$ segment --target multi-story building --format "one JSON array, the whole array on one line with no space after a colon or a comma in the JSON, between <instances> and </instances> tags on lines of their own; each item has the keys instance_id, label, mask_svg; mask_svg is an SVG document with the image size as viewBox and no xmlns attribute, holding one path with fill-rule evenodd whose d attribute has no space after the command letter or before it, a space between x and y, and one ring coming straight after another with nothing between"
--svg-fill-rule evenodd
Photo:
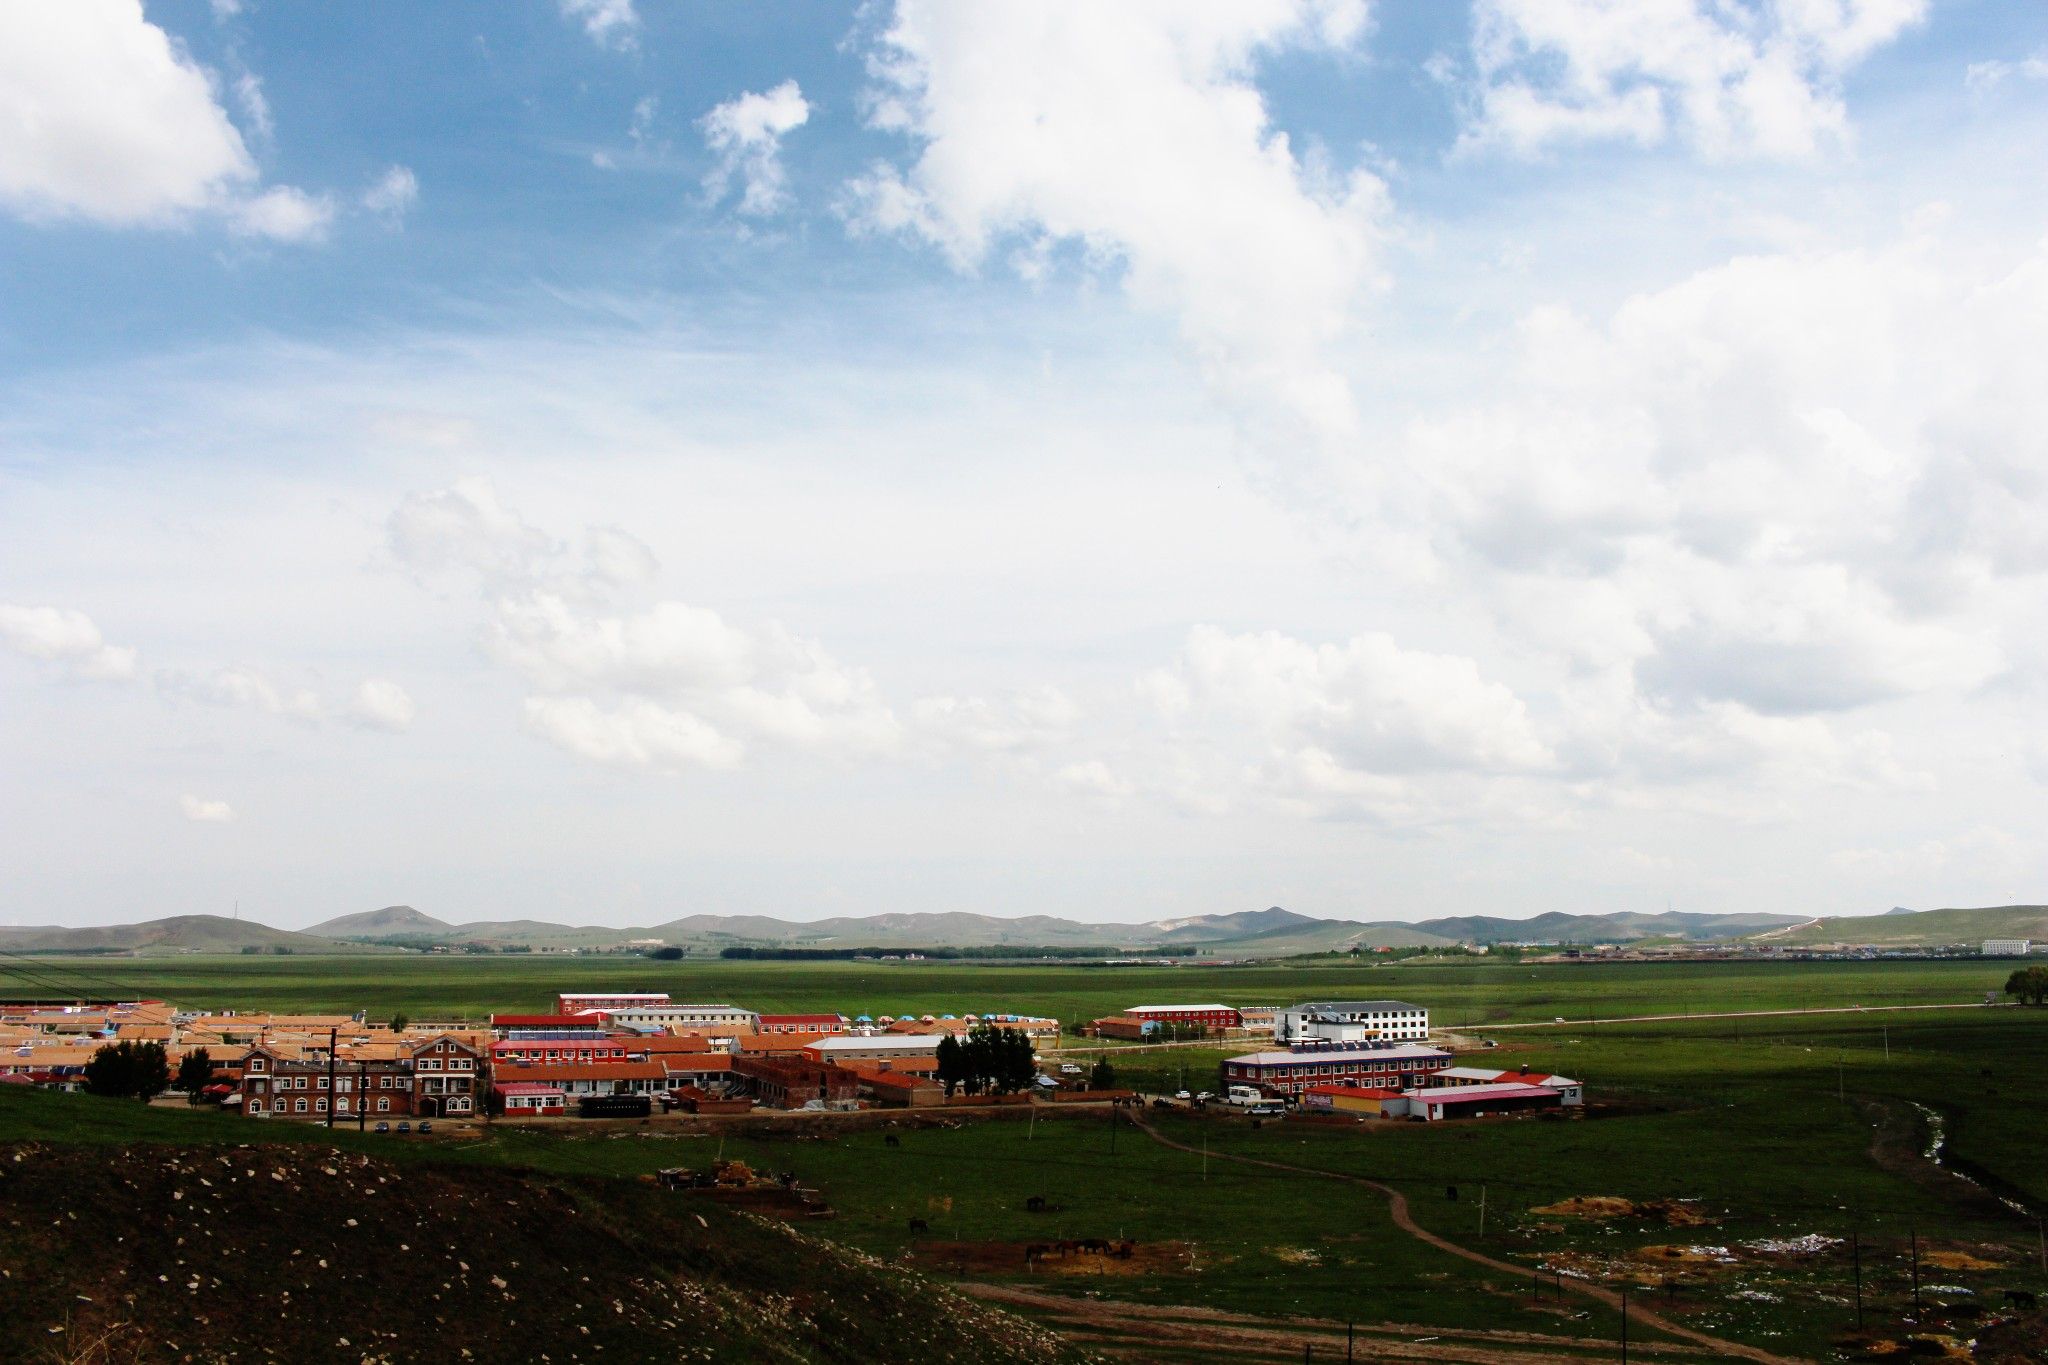
<instances>
[{"instance_id":1,"label":"multi-story building","mask_svg":"<svg viewBox=\"0 0 2048 1365\"><path fill-rule=\"evenodd\" d=\"M492 1016L492 1030L505 1041L603 1039L609 1036L609 1029L602 1018L594 1014L501 1014Z\"/></svg>"},{"instance_id":2,"label":"multi-story building","mask_svg":"<svg viewBox=\"0 0 2048 1365\"><path fill-rule=\"evenodd\" d=\"M242 1112L253 1117L325 1120L331 1112L336 1122L389 1117L464 1117L477 1112L482 1056L477 1048L450 1034L421 1040L338 1050L331 1060L326 1049L289 1049L281 1045L259 1044L240 1056Z\"/></svg>"},{"instance_id":3,"label":"multi-story building","mask_svg":"<svg viewBox=\"0 0 2048 1365\"><path fill-rule=\"evenodd\" d=\"M1125 1016L1158 1022L1167 1026L1169 1031L1175 1026L1198 1025L1207 1029L1232 1029L1241 1027L1241 1014L1233 1007L1214 1003L1181 1005L1142 1005L1130 1007L1122 1011Z\"/></svg>"},{"instance_id":4,"label":"multi-story building","mask_svg":"<svg viewBox=\"0 0 2048 1365\"><path fill-rule=\"evenodd\" d=\"M1450 1065L1451 1053L1415 1044L1321 1045L1311 1043L1282 1050L1264 1051L1227 1059L1220 1067L1223 1085L1253 1085L1272 1095L1297 1096L1313 1085L1339 1085L1372 1089L1407 1089L1420 1084Z\"/></svg>"},{"instance_id":5,"label":"multi-story building","mask_svg":"<svg viewBox=\"0 0 2048 1365\"><path fill-rule=\"evenodd\" d=\"M941 1037L935 1035L882 1034L868 1037L827 1037L816 1040L803 1049L803 1055L812 1061L832 1065L844 1065L856 1062L881 1064L896 1069L913 1068L927 1070L934 1068Z\"/></svg>"},{"instance_id":6,"label":"multi-story building","mask_svg":"<svg viewBox=\"0 0 2048 1365\"><path fill-rule=\"evenodd\" d=\"M849 1026L846 1018L837 1014L762 1014L757 1017L757 1032L764 1034L829 1034L846 1032Z\"/></svg>"},{"instance_id":7,"label":"multi-story building","mask_svg":"<svg viewBox=\"0 0 2048 1365\"><path fill-rule=\"evenodd\" d=\"M560 1040L510 1039L494 1043L490 1049L493 1067L515 1066L529 1063L554 1062L628 1060L630 1054L628 1043L618 1038Z\"/></svg>"},{"instance_id":8,"label":"multi-story building","mask_svg":"<svg viewBox=\"0 0 2048 1365\"><path fill-rule=\"evenodd\" d=\"M614 993L562 993L558 995L557 1013L563 1015L587 1014L604 1010L637 1008L669 1004L670 998L667 992L635 993Z\"/></svg>"},{"instance_id":9,"label":"multi-story building","mask_svg":"<svg viewBox=\"0 0 2048 1365\"><path fill-rule=\"evenodd\" d=\"M672 1004L664 1003L603 1008L600 1013L613 1027L648 1032L689 1031L720 1035L756 1032L759 1016L756 1012L728 1004Z\"/></svg>"},{"instance_id":10,"label":"multi-story building","mask_svg":"<svg viewBox=\"0 0 2048 1365\"><path fill-rule=\"evenodd\" d=\"M848 1102L858 1098L861 1077L857 1073L837 1066L783 1056L768 1057L743 1055L733 1059L733 1070L760 1103L771 1107L793 1109L814 1101L828 1104Z\"/></svg>"},{"instance_id":11,"label":"multi-story building","mask_svg":"<svg viewBox=\"0 0 2048 1365\"><path fill-rule=\"evenodd\" d=\"M1352 1042L1383 1041L1426 1042L1429 1035L1428 1009L1401 1000L1369 1000L1306 1002L1280 1011L1274 1026L1275 1041L1288 1044L1312 1040Z\"/></svg>"}]
</instances>

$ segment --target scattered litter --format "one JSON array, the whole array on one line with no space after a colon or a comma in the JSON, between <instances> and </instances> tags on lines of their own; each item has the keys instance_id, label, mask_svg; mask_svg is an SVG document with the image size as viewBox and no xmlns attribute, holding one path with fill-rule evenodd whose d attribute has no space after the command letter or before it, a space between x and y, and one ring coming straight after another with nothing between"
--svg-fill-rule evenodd
<instances>
[{"instance_id":1,"label":"scattered litter","mask_svg":"<svg viewBox=\"0 0 2048 1365\"><path fill-rule=\"evenodd\" d=\"M1792 1238L1764 1238L1747 1241L1740 1244L1750 1250L1774 1254L1807 1255L1821 1254L1843 1244L1843 1239L1814 1233Z\"/></svg>"}]
</instances>

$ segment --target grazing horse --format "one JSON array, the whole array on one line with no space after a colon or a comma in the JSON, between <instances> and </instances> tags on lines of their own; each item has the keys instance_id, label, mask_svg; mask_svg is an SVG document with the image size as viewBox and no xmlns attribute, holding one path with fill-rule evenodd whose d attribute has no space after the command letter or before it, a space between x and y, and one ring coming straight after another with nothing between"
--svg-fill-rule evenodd
<instances>
[{"instance_id":1,"label":"grazing horse","mask_svg":"<svg viewBox=\"0 0 2048 1365\"><path fill-rule=\"evenodd\" d=\"M1027 1212L1037 1213L1044 1212L1046 1207L1046 1201L1044 1197L1039 1195L1028 1196L1026 1203Z\"/></svg>"},{"instance_id":2,"label":"grazing horse","mask_svg":"<svg viewBox=\"0 0 2048 1365\"><path fill-rule=\"evenodd\" d=\"M901 1145L899 1136L893 1133L889 1133L884 1135L884 1142L886 1147L897 1148Z\"/></svg>"},{"instance_id":3,"label":"grazing horse","mask_svg":"<svg viewBox=\"0 0 2048 1365\"><path fill-rule=\"evenodd\" d=\"M2018 1308L2033 1310L2038 1307L2038 1296L2031 1290L2005 1289L2003 1293L2003 1302Z\"/></svg>"},{"instance_id":4,"label":"grazing horse","mask_svg":"<svg viewBox=\"0 0 2048 1365\"><path fill-rule=\"evenodd\" d=\"M1024 1257L1028 1269L1034 1268L1039 1260L1052 1253L1053 1249L1050 1245L1034 1243L1027 1245L1024 1251Z\"/></svg>"},{"instance_id":5,"label":"grazing horse","mask_svg":"<svg viewBox=\"0 0 2048 1365\"><path fill-rule=\"evenodd\" d=\"M929 1224L925 1219L918 1217L913 1217L908 1220L908 1229L912 1234L929 1232Z\"/></svg>"},{"instance_id":6,"label":"grazing horse","mask_svg":"<svg viewBox=\"0 0 2048 1365\"><path fill-rule=\"evenodd\" d=\"M1072 1239L1061 1239L1054 1244L1054 1249L1060 1257L1065 1257L1071 1255L1078 1249L1078 1243Z\"/></svg>"},{"instance_id":7,"label":"grazing horse","mask_svg":"<svg viewBox=\"0 0 2048 1365\"><path fill-rule=\"evenodd\" d=\"M1119 1259L1131 1259L1136 1244L1132 1241L1127 1239L1116 1242L1110 1250L1109 1255Z\"/></svg>"},{"instance_id":8,"label":"grazing horse","mask_svg":"<svg viewBox=\"0 0 2048 1365\"><path fill-rule=\"evenodd\" d=\"M1091 1237L1079 1240L1079 1249L1083 1252L1102 1254L1108 1254L1111 1245L1104 1239Z\"/></svg>"}]
</instances>

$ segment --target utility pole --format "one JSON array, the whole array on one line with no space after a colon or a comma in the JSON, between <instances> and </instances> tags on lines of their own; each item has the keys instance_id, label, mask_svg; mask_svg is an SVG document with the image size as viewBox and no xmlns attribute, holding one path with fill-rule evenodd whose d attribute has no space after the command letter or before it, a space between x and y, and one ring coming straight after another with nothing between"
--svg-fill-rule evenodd
<instances>
[{"instance_id":1,"label":"utility pole","mask_svg":"<svg viewBox=\"0 0 2048 1365\"><path fill-rule=\"evenodd\" d=\"M335 1083L337 1063L337 1030L331 1027L327 1073L327 1094L326 1127L331 1131L334 1126L335 1103L338 1096Z\"/></svg>"},{"instance_id":2,"label":"utility pole","mask_svg":"<svg viewBox=\"0 0 2048 1365\"><path fill-rule=\"evenodd\" d=\"M1863 1312L1862 1283L1860 1260L1860 1236L1852 1230L1852 1259L1854 1278L1855 1306L1857 1327L1860 1331L1864 1324Z\"/></svg>"},{"instance_id":3,"label":"utility pole","mask_svg":"<svg viewBox=\"0 0 2048 1365\"><path fill-rule=\"evenodd\" d=\"M365 1131L368 1093L367 1080L367 1058L358 1057L357 1090L355 1102L359 1133Z\"/></svg>"},{"instance_id":4,"label":"utility pole","mask_svg":"<svg viewBox=\"0 0 2048 1365\"><path fill-rule=\"evenodd\" d=\"M1628 1357L1628 1289L1624 1286L1620 1292L1621 1316L1620 1347L1620 1357L1621 1365L1626 1365Z\"/></svg>"},{"instance_id":5,"label":"utility pole","mask_svg":"<svg viewBox=\"0 0 2048 1365\"><path fill-rule=\"evenodd\" d=\"M1914 1311L1916 1322L1921 1315L1920 1279L1917 1248L1917 1229L1909 1229L1911 1253L1911 1265Z\"/></svg>"},{"instance_id":6,"label":"utility pole","mask_svg":"<svg viewBox=\"0 0 2048 1365\"><path fill-rule=\"evenodd\" d=\"M1487 1188L1483 1182L1482 1187L1482 1194L1479 1209L1479 1235L1482 1240L1485 1233L1486 1200Z\"/></svg>"}]
</instances>

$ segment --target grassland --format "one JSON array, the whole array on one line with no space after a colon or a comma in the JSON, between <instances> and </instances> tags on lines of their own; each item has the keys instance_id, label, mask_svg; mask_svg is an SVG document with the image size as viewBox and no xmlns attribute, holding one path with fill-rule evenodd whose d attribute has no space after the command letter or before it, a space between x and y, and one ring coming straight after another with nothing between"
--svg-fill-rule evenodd
<instances>
[{"instance_id":1,"label":"grassland","mask_svg":"<svg viewBox=\"0 0 2048 1365\"><path fill-rule=\"evenodd\" d=\"M1097 1115L1064 1114L904 1132L894 1149L876 1131L689 1136L654 1126L507 1128L468 1143L412 1144L340 1133L332 1141L420 1161L477 1163L568 1175L624 1177L731 1156L817 1184L838 1210L833 1239L936 1271L1138 1302L1458 1329L1613 1335L1612 1313L1533 1296L1535 1268L1547 1264L1642 1290L1692 1326L1794 1355L1824 1359L1851 1322L1854 1267L1844 1247L1806 1258L1750 1253L1742 1242L1814 1234L1859 1239L1869 1320L1897 1335L1909 1306L1908 1245L1993 1268L1927 1268L1922 1278L1962 1312L2010 1287L2045 1288L2037 1224L1993 1196L2048 1210L2048 1168L2028 1078L2048 1074L2048 1011L2003 1009L1595 1023L1503 1033L1488 1062L1563 1071L1589 1082L1597 1109L1585 1120L1331 1127L1147 1112L1160 1133L1197 1150L1175 1151ZM623 963L627 981L770 1008L955 1009L986 1003L1075 1017L1151 997L1245 1001L1377 993L1421 999L1451 1021L1618 1017L1625 1014L1972 1001L1998 984L1992 964L1922 963L1682 966L1319 968L1031 971L941 966ZM382 991L419 1017L423 993L446 1010L523 980L512 1008L535 1007L550 990L619 979L622 963L405 960L376 966L419 975L383 984L350 975L358 963L120 964L163 974L149 991L205 1004L343 1005L289 995L295 980ZM0 1095L0 1136L62 1141L248 1142L258 1124L70 1097ZM1134 1274L1026 1276L1020 1248L1032 1241L1075 1236L1133 1237L1156 1251ZM1381 1197L1315 1173L1364 1175L1402 1191L1421 1226L1533 1272L1521 1283L1399 1233ZM1123 1079L1154 1088L1213 1083L1219 1048L1117 1054ZM1594 1220L1536 1212L1584 1195L1678 1202L1708 1222L1676 1228L1654 1214ZM1945 1161L1984 1182L1975 1187L1923 1159L1931 1114L1946 1131ZM1663 1246L1732 1248L1733 1262L1657 1259ZM265 1140L331 1141L291 1125L261 1125ZM1285 1162L1304 1172L1234 1165L1229 1155ZM1028 1213L1034 1193L1060 1210Z\"/></svg>"},{"instance_id":2,"label":"grassland","mask_svg":"<svg viewBox=\"0 0 2048 1365\"><path fill-rule=\"evenodd\" d=\"M1011 967L940 963L776 963L737 961L661 962L632 957L422 957L199 957L154 959L41 959L0 962L0 996L49 995L52 981L90 992L163 998L190 1008L367 1011L376 1019L401 1011L414 1019L464 1017L547 1008L558 990L665 990L682 1000L727 1001L763 1011L836 1010L850 1015L1003 1010L1043 1014L1073 1023L1150 1001L1286 1004L1306 999L1392 996L1426 1004L1440 1027L1649 1014L1971 1002L2000 989L2010 968L1992 962L1636 963L1536 966L1503 963L1378 965L1325 961L1233 967ZM12 972L37 973L41 984Z\"/></svg>"}]
</instances>

